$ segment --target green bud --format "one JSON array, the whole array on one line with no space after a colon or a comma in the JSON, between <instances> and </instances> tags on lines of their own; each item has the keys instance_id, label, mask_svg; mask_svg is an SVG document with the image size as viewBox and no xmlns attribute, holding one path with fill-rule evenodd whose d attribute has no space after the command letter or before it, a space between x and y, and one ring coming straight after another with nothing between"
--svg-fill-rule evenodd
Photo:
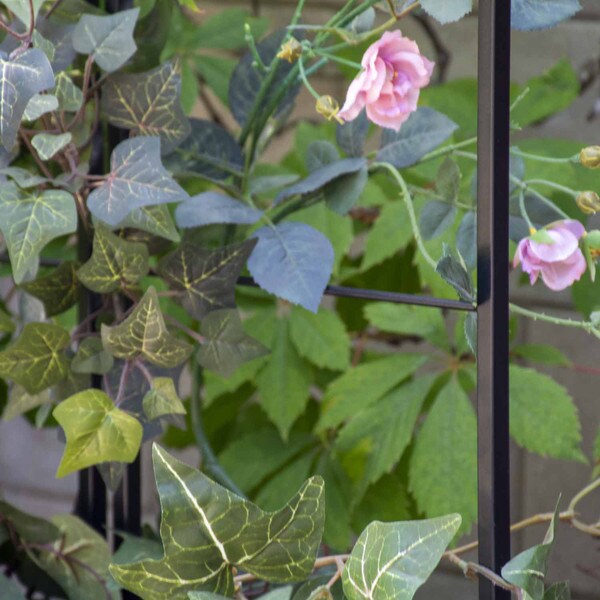
<instances>
[{"instance_id":1,"label":"green bud","mask_svg":"<svg viewBox=\"0 0 600 600\"><path fill-rule=\"evenodd\" d=\"M585 167L591 169L600 169L600 146L596 145L596 146L587 147L581 150L579 157L580 163Z\"/></svg>"}]
</instances>

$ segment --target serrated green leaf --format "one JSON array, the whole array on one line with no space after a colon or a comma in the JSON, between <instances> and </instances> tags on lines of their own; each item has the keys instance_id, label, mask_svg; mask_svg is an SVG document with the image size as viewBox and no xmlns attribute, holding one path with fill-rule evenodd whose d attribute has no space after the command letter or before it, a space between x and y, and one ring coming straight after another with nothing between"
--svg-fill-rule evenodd
<instances>
[{"instance_id":1,"label":"serrated green leaf","mask_svg":"<svg viewBox=\"0 0 600 600\"><path fill-rule=\"evenodd\" d=\"M83 92L75 85L70 77L64 72L59 72L56 77L56 83L54 92L60 106L61 110L68 112L77 112L81 106L83 99Z\"/></svg>"},{"instance_id":2,"label":"serrated green leaf","mask_svg":"<svg viewBox=\"0 0 600 600\"><path fill-rule=\"evenodd\" d=\"M138 208L134 210L128 215L117 225L116 229L127 228L138 229L174 242L180 242L180 235L176 228L170 212L166 205L157 205Z\"/></svg>"},{"instance_id":3,"label":"serrated green leaf","mask_svg":"<svg viewBox=\"0 0 600 600\"><path fill-rule=\"evenodd\" d=\"M102 110L111 124L124 129L131 130L134 135L159 136L161 140L161 151L165 154L181 143L191 132L190 122L183 112L180 101L181 79L181 70L178 62L167 62L145 73L118 73L109 77L106 81L102 98Z\"/></svg>"},{"instance_id":4,"label":"serrated green leaf","mask_svg":"<svg viewBox=\"0 0 600 600\"><path fill-rule=\"evenodd\" d=\"M77 212L73 196L67 192L59 190L49 190L38 192L26 192L18 188L12 183L4 183L0 190L0 212L2 216L0 227L8 247L15 283L21 283L27 275L37 270L39 252L52 240L66 234L73 233L77 227Z\"/></svg>"},{"instance_id":5,"label":"serrated green leaf","mask_svg":"<svg viewBox=\"0 0 600 600\"><path fill-rule=\"evenodd\" d=\"M331 383L328 388L322 401L322 413L316 427L319 432L331 427L336 427L344 421L356 415L358 410L364 410L374 404L390 390L414 373L427 359L421 355L404 353L388 356L354 367Z\"/></svg>"},{"instance_id":6,"label":"serrated green leaf","mask_svg":"<svg viewBox=\"0 0 600 600\"><path fill-rule=\"evenodd\" d=\"M512 348L512 352L519 357L529 361L551 366L559 366L570 367L572 363L559 349L553 346L538 344L520 344Z\"/></svg>"},{"instance_id":7,"label":"serrated green leaf","mask_svg":"<svg viewBox=\"0 0 600 600\"><path fill-rule=\"evenodd\" d=\"M65 450L56 474L59 478L84 468L104 462L115 461L131 463L136 458L142 439L143 429L139 421L122 410L117 408L109 396L100 390L89 389L78 393L63 401L54 409L53 415L65 432L66 440Z\"/></svg>"},{"instance_id":8,"label":"serrated green leaf","mask_svg":"<svg viewBox=\"0 0 600 600\"><path fill-rule=\"evenodd\" d=\"M136 45L133 38L133 32L139 12L139 8L134 8L106 16L100 16L85 14L81 17L72 35L73 48L79 53L92 56L98 66L108 72L113 72L120 68L136 51Z\"/></svg>"},{"instance_id":9,"label":"serrated green leaf","mask_svg":"<svg viewBox=\"0 0 600 600\"><path fill-rule=\"evenodd\" d=\"M344 592L349 600L411 600L417 590L429 577L441 559L442 555L460 527L461 521L460 515L454 514L429 520L388 523L374 522L365 529L359 538L346 564L342 577Z\"/></svg>"},{"instance_id":10,"label":"serrated green leaf","mask_svg":"<svg viewBox=\"0 0 600 600\"><path fill-rule=\"evenodd\" d=\"M528 31L542 29L546 29L552 27L576 14L581 8L580 0L513 0L512 5L512 27L517 30Z\"/></svg>"},{"instance_id":11,"label":"serrated green leaf","mask_svg":"<svg viewBox=\"0 0 600 600\"><path fill-rule=\"evenodd\" d=\"M352 121L338 125L336 132L336 140L338 144L347 155L351 157L359 157L363 155L364 147L368 133L369 123L365 110L357 118Z\"/></svg>"},{"instance_id":12,"label":"serrated green leaf","mask_svg":"<svg viewBox=\"0 0 600 600\"><path fill-rule=\"evenodd\" d=\"M566 389L548 376L531 369L512 365L510 369L510 433L517 443L531 451L543 456L587 462L581 450L581 428L577 409L572 398Z\"/></svg>"},{"instance_id":13,"label":"serrated green leaf","mask_svg":"<svg viewBox=\"0 0 600 600\"><path fill-rule=\"evenodd\" d=\"M7 403L2 414L2 420L9 421L15 417L25 413L32 409L46 404L50 405L52 402L52 397L49 389L43 390L35 394L29 394L21 385L14 384L10 390Z\"/></svg>"},{"instance_id":14,"label":"serrated green leaf","mask_svg":"<svg viewBox=\"0 0 600 600\"><path fill-rule=\"evenodd\" d=\"M457 21L473 10L473 0L421 0L422 9L441 23L445 24Z\"/></svg>"},{"instance_id":15,"label":"serrated green leaf","mask_svg":"<svg viewBox=\"0 0 600 600\"><path fill-rule=\"evenodd\" d=\"M204 249L186 241L173 252L162 259L158 268L160 274L172 289L181 292L180 301L188 313L196 319L201 319L211 311L235 307L235 284L248 258L256 245L256 240L249 240L240 244L233 245L214 250Z\"/></svg>"},{"instance_id":16,"label":"serrated green leaf","mask_svg":"<svg viewBox=\"0 0 600 600\"><path fill-rule=\"evenodd\" d=\"M94 216L111 226L115 226L122 222L131 212L138 208L182 201L190 196L176 183L169 173L162 165L160 157L160 138L147 136L126 139L114 149L111 156L111 171L104 183L92 191L88 198L88 207Z\"/></svg>"},{"instance_id":17,"label":"serrated green leaf","mask_svg":"<svg viewBox=\"0 0 600 600\"><path fill-rule=\"evenodd\" d=\"M186 415L186 410L182 402L177 393L173 379L168 377L158 377L153 379L152 384L152 389L146 393L143 399L143 406L144 412L149 420L154 420L164 416L179 414Z\"/></svg>"},{"instance_id":18,"label":"serrated green leaf","mask_svg":"<svg viewBox=\"0 0 600 600\"><path fill-rule=\"evenodd\" d=\"M49 94L36 94L28 102L23 115L23 120L28 121L35 121L42 115L57 109L59 105L56 96Z\"/></svg>"},{"instance_id":19,"label":"serrated green leaf","mask_svg":"<svg viewBox=\"0 0 600 600\"><path fill-rule=\"evenodd\" d=\"M122 286L129 287L135 284L149 272L148 249L145 244L126 240L114 234L101 224L97 224L94 233L92 254L89 260L77 270L77 278L89 289L98 293L110 293Z\"/></svg>"},{"instance_id":20,"label":"serrated green leaf","mask_svg":"<svg viewBox=\"0 0 600 600\"><path fill-rule=\"evenodd\" d=\"M464 266L454 255L448 246L444 244L444 254L437 264L436 271L444 280L453 287L462 301L471 302L475 302L475 293L471 276Z\"/></svg>"},{"instance_id":21,"label":"serrated green leaf","mask_svg":"<svg viewBox=\"0 0 600 600\"><path fill-rule=\"evenodd\" d=\"M48 317L57 315L63 313L77 302L79 295L80 286L75 274L78 267L78 263L71 261L66 261L62 263L50 273L39 278L33 281L22 284L21 287L29 294L40 300L44 305L45 312Z\"/></svg>"},{"instance_id":22,"label":"serrated green leaf","mask_svg":"<svg viewBox=\"0 0 600 600\"><path fill-rule=\"evenodd\" d=\"M238 311L234 309L224 309L216 311L212 311L202 319L202 334L206 341L198 350L197 359L200 365L225 377L232 375L242 364L268 354L269 350L259 342L245 333Z\"/></svg>"},{"instance_id":23,"label":"serrated green leaf","mask_svg":"<svg viewBox=\"0 0 600 600\"><path fill-rule=\"evenodd\" d=\"M176 223L182 228L192 228L215 224L255 224L264 213L224 194L216 192L205 192L192 197L178 206L175 213Z\"/></svg>"},{"instance_id":24,"label":"serrated green leaf","mask_svg":"<svg viewBox=\"0 0 600 600\"><path fill-rule=\"evenodd\" d=\"M87 337L82 340L71 363L71 369L74 373L83 374L97 374L102 375L107 373L113 368L114 362L112 355L105 351L101 339L94 337Z\"/></svg>"},{"instance_id":25,"label":"serrated green leaf","mask_svg":"<svg viewBox=\"0 0 600 600\"><path fill-rule=\"evenodd\" d=\"M72 139L72 134L69 132L62 134L55 134L41 133L37 134L32 138L31 142L33 146L42 160L48 160L68 145Z\"/></svg>"},{"instance_id":26,"label":"serrated green leaf","mask_svg":"<svg viewBox=\"0 0 600 600\"><path fill-rule=\"evenodd\" d=\"M70 343L70 337L67 331L56 325L44 323L28 323L16 341L0 353L0 376L7 379L12 380L22 385L29 394L36 394L60 381L66 377L68 370L68 361L64 351Z\"/></svg>"},{"instance_id":27,"label":"serrated green leaf","mask_svg":"<svg viewBox=\"0 0 600 600\"><path fill-rule=\"evenodd\" d=\"M454 376L439 392L423 426L418 434L410 464L409 477L411 491L417 502L419 509L429 516L444 514L451 510L459 512L462 516L463 531L468 531L471 525L477 519L477 425L475 413L469 399Z\"/></svg>"},{"instance_id":28,"label":"serrated green leaf","mask_svg":"<svg viewBox=\"0 0 600 600\"><path fill-rule=\"evenodd\" d=\"M186 343L168 333L160 308L157 294L155 288L150 287L128 317L118 325L111 327L103 324L101 330L102 341L105 349L115 357L130 360L141 357L155 365L167 368L173 368L185 362L193 349Z\"/></svg>"},{"instance_id":29,"label":"serrated green leaf","mask_svg":"<svg viewBox=\"0 0 600 600\"><path fill-rule=\"evenodd\" d=\"M150 560L124 565L111 564L111 573L124 588L140 595L143 600L187 600L189 591L207 591L227 595L233 592L232 567L240 568L259 577L275 583L284 583L302 580L311 573L322 535L324 518L323 481L319 478L309 479L283 509L273 513L267 513L216 484L194 469L176 460L155 444L153 451L155 475L161 501L161 535L165 556L160 560Z\"/></svg>"}]
</instances>

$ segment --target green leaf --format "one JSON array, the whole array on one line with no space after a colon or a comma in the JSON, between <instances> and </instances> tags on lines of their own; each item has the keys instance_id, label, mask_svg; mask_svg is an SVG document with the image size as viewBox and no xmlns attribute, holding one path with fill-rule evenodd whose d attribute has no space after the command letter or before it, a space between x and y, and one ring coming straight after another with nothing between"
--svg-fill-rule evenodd
<instances>
[{"instance_id":1,"label":"green leaf","mask_svg":"<svg viewBox=\"0 0 600 600\"><path fill-rule=\"evenodd\" d=\"M23 120L28 121L35 121L42 115L57 109L59 105L56 96L49 94L36 94L28 102L23 115Z\"/></svg>"},{"instance_id":2,"label":"green leaf","mask_svg":"<svg viewBox=\"0 0 600 600\"><path fill-rule=\"evenodd\" d=\"M342 577L344 592L349 600L411 600L419 587L427 580L441 559L442 555L460 527L461 521L460 515L454 514L429 520L388 523L374 522L365 529L359 538L347 562Z\"/></svg>"},{"instance_id":3,"label":"green leaf","mask_svg":"<svg viewBox=\"0 0 600 600\"><path fill-rule=\"evenodd\" d=\"M116 229L127 228L138 229L174 242L180 242L180 237L170 212L166 205L157 205L138 208L129 213L116 227Z\"/></svg>"},{"instance_id":4,"label":"green leaf","mask_svg":"<svg viewBox=\"0 0 600 600\"><path fill-rule=\"evenodd\" d=\"M443 201L434 200L427 203L423 208L420 215L419 226L423 239L427 241L440 236L454 223L456 217L457 211L455 206L447 202Z\"/></svg>"},{"instance_id":5,"label":"green leaf","mask_svg":"<svg viewBox=\"0 0 600 600\"><path fill-rule=\"evenodd\" d=\"M560 582L553 585L547 589L544 595L543 600L571 600L571 595L569 582Z\"/></svg>"},{"instance_id":6,"label":"green leaf","mask_svg":"<svg viewBox=\"0 0 600 600\"><path fill-rule=\"evenodd\" d=\"M212 90L221 101L225 107L228 105L228 96L229 84L237 62L228 58L207 55L203 55L195 58L194 65L197 73L201 78ZM197 86L197 75L192 72L193 80Z\"/></svg>"},{"instance_id":7,"label":"green leaf","mask_svg":"<svg viewBox=\"0 0 600 600\"><path fill-rule=\"evenodd\" d=\"M351 342L343 322L335 312L323 309L316 313L312 313L297 307L293 307L290 316L290 333L292 341L300 354L316 366L336 371L342 371L348 368L350 361Z\"/></svg>"},{"instance_id":8,"label":"green leaf","mask_svg":"<svg viewBox=\"0 0 600 600\"><path fill-rule=\"evenodd\" d=\"M40 158L45 161L51 159L56 154L67 146L72 140L72 133L56 134L39 133L34 136L31 141L32 145L37 151Z\"/></svg>"},{"instance_id":9,"label":"green leaf","mask_svg":"<svg viewBox=\"0 0 600 600\"><path fill-rule=\"evenodd\" d=\"M350 157L359 157L363 155L364 147L367 137L369 125L368 119L366 115L366 111L362 111L357 118L352 121L338 125L336 132L336 140L339 146Z\"/></svg>"},{"instance_id":10,"label":"green leaf","mask_svg":"<svg viewBox=\"0 0 600 600\"><path fill-rule=\"evenodd\" d=\"M47 275L40 277L33 281L22 284L21 287L29 294L40 300L44 305L46 316L51 317L62 313L69 309L78 301L80 288L79 283L76 277L76 271L78 267L78 263L71 261L64 261L60 265Z\"/></svg>"},{"instance_id":11,"label":"green leaf","mask_svg":"<svg viewBox=\"0 0 600 600\"><path fill-rule=\"evenodd\" d=\"M413 454L411 458L409 474L410 489L417 502L419 509L429 516L444 514L451 510L459 512L462 516L462 529L466 532L477 517L477 425L475 413L469 399L454 376L440 391L417 437Z\"/></svg>"},{"instance_id":12,"label":"green leaf","mask_svg":"<svg viewBox=\"0 0 600 600\"><path fill-rule=\"evenodd\" d=\"M569 460L587 462L581 450L581 428L577 409L572 398L566 389L551 378L534 370L513 365L510 369L510 427L512 436L518 444L540 455Z\"/></svg>"},{"instance_id":13,"label":"green leaf","mask_svg":"<svg viewBox=\"0 0 600 600\"><path fill-rule=\"evenodd\" d=\"M16 326L14 321L12 317L8 313L1 309L0 310L0 338L2 334L12 334L15 330Z\"/></svg>"},{"instance_id":14,"label":"green leaf","mask_svg":"<svg viewBox=\"0 0 600 600\"><path fill-rule=\"evenodd\" d=\"M15 182L19 188L26 189L40 185L49 181L44 177L41 177L23 168L9 166L3 168L0 172Z\"/></svg>"},{"instance_id":15,"label":"green leaf","mask_svg":"<svg viewBox=\"0 0 600 600\"><path fill-rule=\"evenodd\" d=\"M136 45L133 38L133 32L139 12L139 7L106 16L99 16L84 14L79 21L72 35L73 46L77 53L91 55L98 66L108 72L113 72L120 68L136 52Z\"/></svg>"},{"instance_id":16,"label":"green leaf","mask_svg":"<svg viewBox=\"0 0 600 600\"><path fill-rule=\"evenodd\" d=\"M131 463L136 458L142 439L143 429L139 421L114 405L110 397L99 389L89 389L78 393L63 401L54 409L53 415L65 432L66 440L65 450L56 474L60 478L84 468L104 462L115 461Z\"/></svg>"},{"instance_id":17,"label":"green leaf","mask_svg":"<svg viewBox=\"0 0 600 600\"><path fill-rule=\"evenodd\" d=\"M114 359L109 353L105 351L101 339L94 337L87 337L82 340L71 363L71 369L74 373L83 374L97 374L102 375L111 371L114 364Z\"/></svg>"},{"instance_id":18,"label":"green leaf","mask_svg":"<svg viewBox=\"0 0 600 600\"><path fill-rule=\"evenodd\" d=\"M92 254L89 260L77 270L77 278L89 289L98 293L110 293L121 287L129 287L134 285L148 273L149 267L147 246L142 243L128 241L114 234L101 224L97 224L94 233Z\"/></svg>"},{"instance_id":19,"label":"green leaf","mask_svg":"<svg viewBox=\"0 0 600 600\"><path fill-rule=\"evenodd\" d=\"M552 27L576 14L581 8L580 0L512 0L512 28L519 30L528 31Z\"/></svg>"},{"instance_id":20,"label":"green leaf","mask_svg":"<svg viewBox=\"0 0 600 600\"><path fill-rule=\"evenodd\" d=\"M83 99L83 92L75 85L70 77L65 72L57 73L54 93L62 110L68 112L77 112L81 106Z\"/></svg>"},{"instance_id":21,"label":"green leaf","mask_svg":"<svg viewBox=\"0 0 600 600\"><path fill-rule=\"evenodd\" d=\"M160 138L147 136L128 139L120 143L113 151L111 157L111 172L105 182L90 193L87 203L90 212L99 219L111 226L115 226L122 222L132 211L138 208L185 200L189 196L174 180L169 173L162 165L160 157Z\"/></svg>"},{"instance_id":22,"label":"green leaf","mask_svg":"<svg viewBox=\"0 0 600 600\"><path fill-rule=\"evenodd\" d=\"M197 359L200 365L225 377L232 375L242 364L268 354L269 350L259 342L245 333L238 311L234 309L224 309L216 311L212 311L202 319L202 334L206 341L198 350Z\"/></svg>"},{"instance_id":23,"label":"green leaf","mask_svg":"<svg viewBox=\"0 0 600 600\"><path fill-rule=\"evenodd\" d=\"M68 370L68 361L64 351L70 343L70 337L67 331L56 325L45 323L28 323L16 341L0 353L0 377L12 380L22 385L29 394L36 394L60 381L66 377Z\"/></svg>"},{"instance_id":24,"label":"green leaf","mask_svg":"<svg viewBox=\"0 0 600 600\"><path fill-rule=\"evenodd\" d=\"M201 319L211 311L235 307L235 284L256 243L254 239L242 243L221 248L213 251L199 247L191 243L185 242L160 261L158 269L160 274L173 290L182 292L180 301L188 313L196 319Z\"/></svg>"},{"instance_id":25,"label":"green leaf","mask_svg":"<svg viewBox=\"0 0 600 600\"><path fill-rule=\"evenodd\" d=\"M424 11L443 24L454 22L459 20L473 10L473 0L421 0L421 5Z\"/></svg>"},{"instance_id":26,"label":"green leaf","mask_svg":"<svg viewBox=\"0 0 600 600\"><path fill-rule=\"evenodd\" d=\"M453 287L462 301L473 303L475 300L475 292L470 274L466 269L464 265L456 259L449 247L444 244L444 253L437 265L436 271L444 280Z\"/></svg>"},{"instance_id":27,"label":"green leaf","mask_svg":"<svg viewBox=\"0 0 600 600\"><path fill-rule=\"evenodd\" d=\"M150 287L128 317L121 323L112 327L102 324L101 333L104 348L115 357L130 360L141 357L155 365L167 368L173 368L185 362L193 349L188 344L171 335L167 329L160 308L157 294L155 288Z\"/></svg>"},{"instance_id":28,"label":"green leaf","mask_svg":"<svg viewBox=\"0 0 600 600\"><path fill-rule=\"evenodd\" d=\"M0 573L0 600L26 600L26 597L20 586L13 580L8 579L4 574Z\"/></svg>"},{"instance_id":29,"label":"green leaf","mask_svg":"<svg viewBox=\"0 0 600 600\"><path fill-rule=\"evenodd\" d=\"M3 4L24 24L28 26L31 20L31 14L29 0L3 0ZM35 21L37 17L44 0L33 0L34 16Z\"/></svg>"},{"instance_id":30,"label":"green leaf","mask_svg":"<svg viewBox=\"0 0 600 600\"><path fill-rule=\"evenodd\" d=\"M268 20L252 18L249 12L240 8L223 9L204 21L195 28L193 38L197 45L206 48L226 50L234 50L245 46L245 24L250 25L254 38L258 37L264 33L268 27Z\"/></svg>"},{"instance_id":31,"label":"green leaf","mask_svg":"<svg viewBox=\"0 0 600 600\"><path fill-rule=\"evenodd\" d=\"M426 360L424 356L416 354L403 353L387 356L352 368L332 382L328 387L321 405L322 414L315 429L320 432L328 428L337 426L347 419L355 416L359 410L364 410L373 405L389 391L405 379L411 376Z\"/></svg>"},{"instance_id":32,"label":"green leaf","mask_svg":"<svg viewBox=\"0 0 600 600\"><path fill-rule=\"evenodd\" d=\"M35 408L44 405L50 405L52 401L51 391L47 389L35 394L30 394L20 385L14 383L9 392L8 401L5 406L2 415L3 420L8 421Z\"/></svg>"},{"instance_id":33,"label":"green leaf","mask_svg":"<svg viewBox=\"0 0 600 600\"><path fill-rule=\"evenodd\" d=\"M341 215L345 215L352 209L362 196L368 181L368 169L364 165L358 172L343 176L336 179L326 185L323 190L323 194L326 205L334 212Z\"/></svg>"},{"instance_id":34,"label":"green leaf","mask_svg":"<svg viewBox=\"0 0 600 600\"><path fill-rule=\"evenodd\" d=\"M152 70L144 73L117 73L107 78L102 99L102 110L111 124L121 128L131 130L134 135L157 136L161 138L161 151L165 154L177 146L189 135L191 130L189 121L183 112L180 101L181 79L181 70L178 62L167 62Z\"/></svg>"},{"instance_id":35,"label":"green leaf","mask_svg":"<svg viewBox=\"0 0 600 600\"><path fill-rule=\"evenodd\" d=\"M173 379L169 377L158 377L153 379L152 384L152 389L146 393L143 399L143 406L144 412L149 420L154 420L164 416L179 414L186 415L186 410L182 402L177 393Z\"/></svg>"},{"instance_id":36,"label":"green leaf","mask_svg":"<svg viewBox=\"0 0 600 600\"><path fill-rule=\"evenodd\" d=\"M40 544L48 544L58 539L61 534L60 530L51 522L41 518L23 512L4 501L0 499L0 514L4 520L9 522L19 538L29 543Z\"/></svg>"},{"instance_id":37,"label":"green leaf","mask_svg":"<svg viewBox=\"0 0 600 600\"><path fill-rule=\"evenodd\" d=\"M512 353L529 361L551 366L557 366L570 367L572 363L559 349L553 346L538 344L520 344L512 348Z\"/></svg>"},{"instance_id":38,"label":"green leaf","mask_svg":"<svg viewBox=\"0 0 600 600\"><path fill-rule=\"evenodd\" d=\"M477 244L476 240L477 230L477 219L475 211L468 211L463 216L456 234L456 246L457 250L464 260L468 268L473 269L476 267L477 259Z\"/></svg>"},{"instance_id":39,"label":"green leaf","mask_svg":"<svg viewBox=\"0 0 600 600\"><path fill-rule=\"evenodd\" d=\"M309 389L312 382L312 375L310 366L301 358L292 344L289 333L289 323L287 319L277 319L275 335L271 347L271 355L266 365L256 376L256 381L260 397L260 403L272 422L276 425L283 438L287 439L290 428L296 420L303 412L310 397Z\"/></svg>"},{"instance_id":40,"label":"green leaf","mask_svg":"<svg viewBox=\"0 0 600 600\"><path fill-rule=\"evenodd\" d=\"M209 191L201 193L180 204L176 209L175 218L179 228L191 228L200 227L212 224L254 224L262 217L263 212L221 193Z\"/></svg>"},{"instance_id":41,"label":"green leaf","mask_svg":"<svg viewBox=\"0 0 600 600\"><path fill-rule=\"evenodd\" d=\"M534 600L544 600L544 580L547 572L550 553L554 544L556 525L558 518L558 504L544 540L542 543L522 552L506 564L502 569L501 573L503 578L510 583L517 586L523 590Z\"/></svg>"},{"instance_id":42,"label":"green leaf","mask_svg":"<svg viewBox=\"0 0 600 600\"><path fill-rule=\"evenodd\" d=\"M227 595L233 592L233 566L275 583L284 583L302 580L311 573L321 539L324 519L323 482L319 477L307 481L287 505L277 512L267 513L247 501L243 500L210 480L198 471L176 460L155 444L153 457L156 481L161 501L161 535L165 556L160 560L148 560L125 565L111 565L111 573L124 588L140 595L143 600L185 600L189 591L207 591Z\"/></svg>"}]
</instances>

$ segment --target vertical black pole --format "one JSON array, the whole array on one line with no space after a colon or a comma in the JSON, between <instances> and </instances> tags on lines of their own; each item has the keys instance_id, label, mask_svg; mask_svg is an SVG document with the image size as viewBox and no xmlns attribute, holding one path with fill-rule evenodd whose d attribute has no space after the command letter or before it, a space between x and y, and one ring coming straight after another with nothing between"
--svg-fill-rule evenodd
<instances>
[{"instance_id":1,"label":"vertical black pole","mask_svg":"<svg viewBox=\"0 0 600 600\"><path fill-rule=\"evenodd\" d=\"M510 118L510 33L511 2L507 0L479 0L478 133L478 386L479 536L479 562L497 573L510 558L509 422L508 380L509 270L508 223ZM480 600L509 600L511 594L480 578Z\"/></svg>"}]
</instances>

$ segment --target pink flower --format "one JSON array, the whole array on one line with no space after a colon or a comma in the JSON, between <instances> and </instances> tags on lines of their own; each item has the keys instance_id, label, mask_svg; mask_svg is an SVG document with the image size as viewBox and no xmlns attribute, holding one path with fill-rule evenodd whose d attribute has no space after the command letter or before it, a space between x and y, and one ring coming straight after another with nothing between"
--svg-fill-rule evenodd
<instances>
[{"instance_id":1,"label":"pink flower","mask_svg":"<svg viewBox=\"0 0 600 600\"><path fill-rule=\"evenodd\" d=\"M549 226L546 231L554 243L545 243L526 238L522 239L519 244L512 264L516 267L521 262L523 271L529 274L531 285L535 283L540 274L547 287L555 291L560 291L570 286L581 278L586 268L586 262L583 254L579 247L579 239L585 234L585 229L577 220L564 220Z\"/></svg>"},{"instance_id":2,"label":"pink flower","mask_svg":"<svg viewBox=\"0 0 600 600\"><path fill-rule=\"evenodd\" d=\"M403 37L399 30L384 33L381 39L370 46L365 53L362 60L363 69L350 85L345 103L338 115L346 121L353 121L366 106L368 119L380 126L398 131L401 126L416 109L421 87L428 86L435 64L422 56L417 45L413 40Z\"/></svg>"}]
</instances>

